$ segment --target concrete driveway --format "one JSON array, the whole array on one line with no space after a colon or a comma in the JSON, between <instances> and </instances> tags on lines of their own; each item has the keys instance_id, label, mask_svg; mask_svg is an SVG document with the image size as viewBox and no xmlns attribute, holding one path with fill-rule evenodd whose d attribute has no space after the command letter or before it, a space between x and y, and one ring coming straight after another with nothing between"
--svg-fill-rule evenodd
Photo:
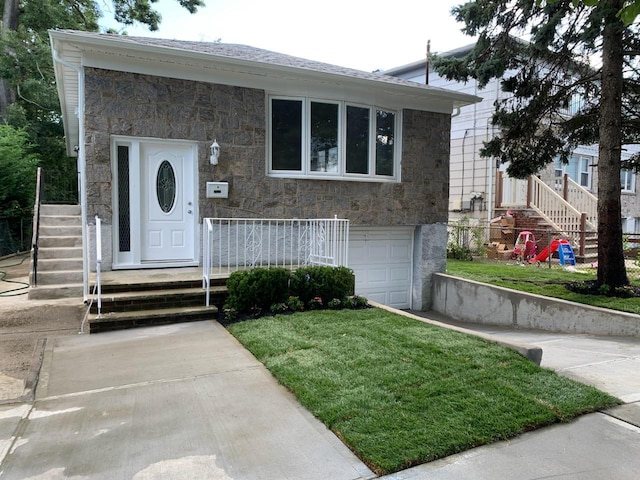
<instances>
[{"instance_id":1,"label":"concrete driveway","mask_svg":"<svg viewBox=\"0 0 640 480\"><path fill-rule=\"evenodd\" d=\"M206 479L210 480L277 479L362 479L374 476L335 436L298 404L292 395L277 383L267 370L216 322L198 322L101 334L50 339L46 349L41 376L33 405L13 405L0 407L0 431L6 456L0 478L5 479ZM16 433L10 433L10 424L15 428L16 417L21 420Z\"/></svg>"}]
</instances>

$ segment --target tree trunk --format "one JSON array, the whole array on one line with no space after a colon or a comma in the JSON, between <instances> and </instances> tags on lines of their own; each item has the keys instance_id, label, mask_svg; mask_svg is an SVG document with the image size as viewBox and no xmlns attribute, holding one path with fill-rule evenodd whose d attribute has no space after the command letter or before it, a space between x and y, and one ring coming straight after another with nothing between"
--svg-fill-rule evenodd
<instances>
[{"instance_id":1,"label":"tree trunk","mask_svg":"<svg viewBox=\"0 0 640 480\"><path fill-rule=\"evenodd\" d=\"M623 41L623 24L616 14L622 7L624 0L607 0L606 5L608 11L604 17L602 54L603 58L602 75L602 93L600 101L598 179L598 275L597 279L599 284L613 287L629 284L626 272L622 240L620 167L622 140L622 131Z\"/></svg>"},{"instance_id":2,"label":"tree trunk","mask_svg":"<svg viewBox=\"0 0 640 480\"><path fill-rule=\"evenodd\" d=\"M4 6L2 22L2 35L9 31L16 31L18 24L18 0L4 0ZM7 116L7 110L8 106L15 102L15 94L8 83L5 79L0 79L0 120L6 120Z\"/></svg>"}]
</instances>

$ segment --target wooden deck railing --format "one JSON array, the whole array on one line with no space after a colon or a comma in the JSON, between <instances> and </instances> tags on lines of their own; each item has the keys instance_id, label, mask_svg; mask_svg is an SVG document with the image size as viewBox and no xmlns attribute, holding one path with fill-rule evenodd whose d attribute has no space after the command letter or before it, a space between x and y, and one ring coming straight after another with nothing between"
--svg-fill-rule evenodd
<instances>
[{"instance_id":1,"label":"wooden deck railing","mask_svg":"<svg viewBox=\"0 0 640 480\"><path fill-rule=\"evenodd\" d=\"M587 217L587 224L590 228L597 229L597 197L569 177L568 174L564 174L563 177L557 178L554 185L556 190L564 199L578 210L585 213Z\"/></svg>"}]
</instances>

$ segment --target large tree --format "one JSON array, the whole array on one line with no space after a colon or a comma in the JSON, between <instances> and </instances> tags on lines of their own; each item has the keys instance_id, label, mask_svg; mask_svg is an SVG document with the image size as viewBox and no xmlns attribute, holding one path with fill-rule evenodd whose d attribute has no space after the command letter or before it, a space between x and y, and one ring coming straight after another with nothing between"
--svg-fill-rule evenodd
<instances>
[{"instance_id":1,"label":"large tree","mask_svg":"<svg viewBox=\"0 0 640 480\"><path fill-rule=\"evenodd\" d=\"M160 15L152 7L154 0L3 0L2 29L0 33L0 120L27 130L44 159L59 157L62 153L62 127L59 116L59 104L55 87L51 53L47 30L52 29L72 29L98 32L101 13L99 6L111 6L114 19L125 26L140 23L147 25L150 30L157 30L161 21ZM198 6L204 5L203 0L176 0L191 13L195 13Z\"/></svg>"},{"instance_id":2,"label":"large tree","mask_svg":"<svg viewBox=\"0 0 640 480\"><path fill-rule=\"evenodd\" d=\"M100 6L112 5L114 18L124 26L136 23L146 24L150 30L157 30L161 20L160 16L150 5L157 0L0 0L0 11L2 15L0 35L0 140L6 151L14 143L16 149L10 149L11 156L0 154L0 217L29 217L33 203L35 178L34 161L44 167L45 173L56 172L60 181L44 183L48 195L64 194L64 198L49 198L49 200L69 200L77 179L75 160L66 156L62 121L56 87L48 33L48 29L73 29L87 31L99 31ZM202 4L202 0L176 0L192 13ZM19 238L19 222L11 221L9 226ZM9 177L6 169L13 168Z\"/></svg>"},{"instance_id":3,"label":"large tree","mask_svg":"<svg viewBox=\"0 0 640 480\"><path fill-rule=\"evenodd\" d=\"M476 0L454 8L452 12L457 20L464 23L463 32L479 38L474 47L465 58L437 57L434 62L435 69L446 78L464 81L474 77L482 88L493 78L501 79L502 89L510 94L508 99L497 103L493 121L501 133L485 144L482 153L508 164L508 174L519 179L534 174L557 157L566 162L573 149L579 145L599 144L598 175L598 284L615 287L627 284L622 241L620 188L621 152L623 145L638 143L640 136L640 116L637 108L640 85L636 56L640 51L640 40L636 24L624 24L620 12L629 3L622 0L554 0L546 2L538 0Z\"/></svg>"}]
</instances>

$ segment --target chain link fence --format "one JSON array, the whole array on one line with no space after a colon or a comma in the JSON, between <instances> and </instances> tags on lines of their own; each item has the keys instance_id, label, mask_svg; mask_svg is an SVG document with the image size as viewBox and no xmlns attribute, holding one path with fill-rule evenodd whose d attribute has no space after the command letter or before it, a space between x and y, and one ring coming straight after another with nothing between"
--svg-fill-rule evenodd
<instances>
[{"instance_id":1,"label":"chain link fence","mask_svg":"<svg viewBox=\"0 0 640 480\"><path fill-rule=\"evenodd\" d=\"M598 248L596 232L587 232L584 236L584 244L581 249L580 240L582 232L567 232L560 234L551 229L533 228L529 229L516 227L514 222L502 220L490 223L485 222L472 224L468 219L462 219L456 222L451 222L448 227L447 257L464 260L483 259L498 261L541 264L546 262L552 265L559 264L558 244L570 244L578 267L596 267L598 260ZM623 236L623 246L628 273L640 274L640 233L628 233Z\"/></svg>"}]
</instances>

